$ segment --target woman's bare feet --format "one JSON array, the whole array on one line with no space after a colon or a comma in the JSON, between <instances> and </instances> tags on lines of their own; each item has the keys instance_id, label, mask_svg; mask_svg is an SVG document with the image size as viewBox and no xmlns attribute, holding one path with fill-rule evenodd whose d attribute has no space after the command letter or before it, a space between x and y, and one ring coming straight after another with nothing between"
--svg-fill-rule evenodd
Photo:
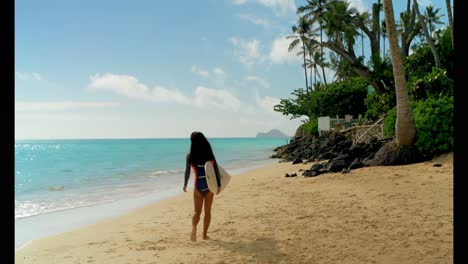
<instances>
[{"instance_id":1,"label":"woman's bare feet","mask_svg":"<svg viewBox=\"0 0 468 264\"><path fill-rule=\"evenodd\" d=\"M196 227L194 227L192 228L191 237L191 241L196 242Z\"/></svg>"},{"instance_id":2,"label":"woman's bare feet","mask_svg":"<svg viewBox=\"0 0 468 264\"><path fill-rule=\"evenodd\" d=\"M206 240L210 239L209 235L208 237L207 234L203 234L203 239Z\"/></svg>"}]
</instances>

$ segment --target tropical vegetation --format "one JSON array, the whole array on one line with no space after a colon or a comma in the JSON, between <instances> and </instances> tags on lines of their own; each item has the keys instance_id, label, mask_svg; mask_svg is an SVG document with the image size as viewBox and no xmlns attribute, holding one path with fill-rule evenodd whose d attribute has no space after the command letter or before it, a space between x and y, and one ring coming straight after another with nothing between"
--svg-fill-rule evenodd
<instances>
[{"instance_id":1,"label":"tropical vegetation","mask_svg":"<svg viewBox=\"0 0 468 264\"><path fill-rule=\"evenodd\" d=\"M307 0L304 5L297 7L298 21L292 27L290 47L290 51L300 48L297 55L302 57L305 87L293 88L290 98L281 99L279 104L275 105L274 110L287 116L303 119L303 124L298 128L298 132L317 134L317 117L349 114L362 117L363 121L373 122L385 116L385 135L394 139L391 151L419 151L424 157L428 157L453 150L453 119L454 65L453 20L451 1L446 0L446 7L424 6L422 9L417 0L406 0L406 9L395 16L392 0L376 0L370 11L360 12L343 0ZM441 8L445 8L448 23L442 22ZM334 71L334 76L325 74Z\"/></svg>"}]
</instances>

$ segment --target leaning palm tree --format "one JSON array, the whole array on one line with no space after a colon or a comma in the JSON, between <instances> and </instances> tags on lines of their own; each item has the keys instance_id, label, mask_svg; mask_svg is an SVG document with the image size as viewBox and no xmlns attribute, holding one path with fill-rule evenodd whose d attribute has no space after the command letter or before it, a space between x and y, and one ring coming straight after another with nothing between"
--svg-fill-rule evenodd
<instances>
[{"instance_id":1,"label":"leaning palm tree","mask_svg":"<svg viewBox=\"0 0 468 264\"><path fill-rule=\"evenodd\" d=\"M453 23L452 10L450 0L446 0L446 4L448 17L449 25L451 34L452 42L452 47L454 47L454 40L453 27Z\"/></svg>"},{"instance_id":2,"label":"leaning palm tree","mask_svg":"<svg viewBox=\"0 0 468 264\"><path fill-rule=\"evenodd\" d=\"M422 28L427 41L430 47L434 57L435 62L435 66L440 69L440 60L435 44L433 37L430 35L426 25L425 17L421 15L418 4L417 0L413 0L414 6L414 10L415 10Z\"/></svg>"},{"instance_id":3,"label":"leaning palm tree","mask_svg":"<svg viewBox=\"0 0 468 264\"><path fill-rule=\"evenodd\" d=\"M386 20L382 21L381 30L383 41L383 56L382 56L385 60L385 45L386 41L385 40L387 36L386 27L385 21Z\"/></svg>"},{"instance_id":4,"label":"leaning palm tree","mask_svg":"<svg viewBox=\"0 0 468 264\"><path fill-rule=\"evenodd\" d=\"M302 45L302 50L304 71L306 87L306 91L308 94L309 90L307 74L306 59L307 50L306 49L307 41L308 43L307 35L310 30L310 25L307 20L303 17L300 17L297 23L297 25L292 26L293 35L288 36L286 37L294 40L290 43L288 50L290 52L293 50L300 44Z\"/></svg>"},{"instance_id":5,"label":"leaning palm tree","mask_svg":"<svg viewBox=\"0 0 468 264\"><path fill-rule=\"evenodd\" d=\"M433 36L432 35L433 31L436 29L436 25L442 25L443 23L440 19L444 16L438 14L440 10L440 8L433 8L435 7L431 5L427 5L424 13L424 17L428 26L429 35Z\"/></svg>"},{"instance_id":6,"label":"leaning palm tree","mask_svg":"<svg viewBox=\"0 0 468 264\"><path fill-rule=\"evenodd\" d=\"M395 85L397 104L397 112L395 130L395 136L396 140L386 144L376 152L373 159L369 165L393 165L413 163L421 160L421 156L414 145L416 132L415 125L412 115L406 86L405 71L403 64L402 52L398 45L397 33L394 18L394 14L392 0L384 0L384 12L389 42Z\"/></svg>"},{"instance_id":7,"label":"leaning palm tree","mask_svg":"<svg viewBox=\"0 0 468 264\"><path fill-rule=\"evenodd\" d=\"M398 40L394 18L393 4L391 0L384 0L384 12L389 43L395 84L397 104L397 114L395 136L396 134L396 143L400 145L413 145L415 141L415 132L416 134L415 126L410 107L407 88L406 86L405 71L403 64L402 55L398 44Z\"/></svg>"}]
</instances>

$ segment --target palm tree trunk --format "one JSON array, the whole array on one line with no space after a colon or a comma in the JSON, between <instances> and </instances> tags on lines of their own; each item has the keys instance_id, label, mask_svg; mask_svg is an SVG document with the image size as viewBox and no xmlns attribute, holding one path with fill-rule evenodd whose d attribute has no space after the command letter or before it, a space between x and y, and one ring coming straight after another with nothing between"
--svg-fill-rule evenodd
<instances>
[{"instance_id":1,"label":"palm tree trunk","mask_svg":"<svg viewBox=\"0 0 468 264\"><path fill-rule=\"evenodd\" d=\"M395 133L397 145L414 145L416 130L410 107L407 88L406 87L405 70L403 64L402 55L399 48L394 17L393 5L392 0L384 0L384 11L387 28L387 32L388 36L394 76L396 93L397 107L397 113Z\"/></svg>"},{"instance_id":2,"label":"palm tree trunk","mask_svg":"<svg viewBox=\"0 0 468 264\"><path fill-rule=\"evenodd\" d=\"M385 37L383 37L383 57L385 60Z\"/></svg>"},{"instance_id":3,"label":"palm tree trunk","mask_svg":"<svg viewBox=\"0 0 468 264\"><path fill-rule=\"evenodd\" d=\"M314 64L313 68L314 66L314 87L316 87L317 81L317 69L315 63Z\"/></svg>"},{"instance_id":4,"label":"palm tree trunk","mask_svg":"<svg viewBox=\"0 0 468 264\"><path fill-rule=\"evenodd\" d=\"M363 32L361 28L361 41L362 51L363 63L364 65L364 42L363 44L364 39L363 36Z\"/></svg>"},{"instance_id":5,"label":"palm tree trunk","mask_svg":"<svg viewBox=\"0 0 468 264\"><path fill-rule=\"evenodd\" d=\"M450 0L446 0L447 12L448 16L448 20L451 34L452 42L452 48L454 48L454 40L453 27L453 23L452 10Z\"/></svg>"},{"instance_id":6,"label":"palm tree trunk","mask_svg":"<svg viewBox=\"0 0 468 264\"><path fill-rule=\"evenodd\" d=\"M434 41L431 35L429 34L426 23L424 18L421 14L419 10L419 6L418 5L417 0L413 0L414 5L413 7L415 10L419 20L424 33L430 46L432 52L435 60L436 67L439 68L440 68L440 59L437 52Z\"/></svg>"},{"instance_id":7,"label":"palm tree trunk","mask_svg":"<svg viewBox=\"0 0 468 264\"><path fill-rule=\"evenodd\" d=\"M308 83L306 67L306 57L305 59L306 54L305 45L303 39L301 38L302 43L303 47L303 56L304 66L304 70L306 86L306 93L308 94L309 92Z\"/></svg>"},{"instance_id":8,"label":"palm tree trunk","mask_svg":"<svg viewBox=\"0 0 468 264\"><path fill-rule=\"evenodd\" d=\"M323 47L321 44L321 61L320 65L322 69L322 74L324 82L326 88L328 87L327 84L327 83L324 70L323 63L324 62L323 55ZM323 34L322 25L322 21L320 21L320 42L323 43Z\"/></svg>"},{"instance_id":9,"label":"palm tree trunk","mask_svg":"<svg viewBox=\"0 0 468 264\"><path fill-rule=\"evenodd\" d=\"M313 74L312 73L312 65L310 65L310 77L309 75L310 79L311 87L311 92L315 87L313 85L312 78ZM309 54L310 63L312 63L312 57L310 51Z\"/></svg>"}]
</instances>

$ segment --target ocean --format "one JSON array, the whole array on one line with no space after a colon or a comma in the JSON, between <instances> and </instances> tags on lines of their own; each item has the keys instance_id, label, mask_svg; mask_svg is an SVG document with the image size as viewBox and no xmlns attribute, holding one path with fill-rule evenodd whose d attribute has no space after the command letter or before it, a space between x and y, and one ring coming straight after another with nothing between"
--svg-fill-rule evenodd
<instances>
[{"instance_id":1,"label":"ocean","mask_svg":"<svg viewBox=\"0 0 468 264\"><path fill-rule=\"evenodd\" d=\"M107 139L73 140L15 140L15 244L17 249L33 239L64 231L71 228L87 224L109 217L125 213L132 209L178 194L182 192L185 163L185 158L190 146L190 139ZM211 138L210 142L218 163L228 172L234 176L244 171L278 161L270 158L274 148L288 143L289 138ZM193 172L188 187L193 188Z\"/></svg>"}]
</instances>

